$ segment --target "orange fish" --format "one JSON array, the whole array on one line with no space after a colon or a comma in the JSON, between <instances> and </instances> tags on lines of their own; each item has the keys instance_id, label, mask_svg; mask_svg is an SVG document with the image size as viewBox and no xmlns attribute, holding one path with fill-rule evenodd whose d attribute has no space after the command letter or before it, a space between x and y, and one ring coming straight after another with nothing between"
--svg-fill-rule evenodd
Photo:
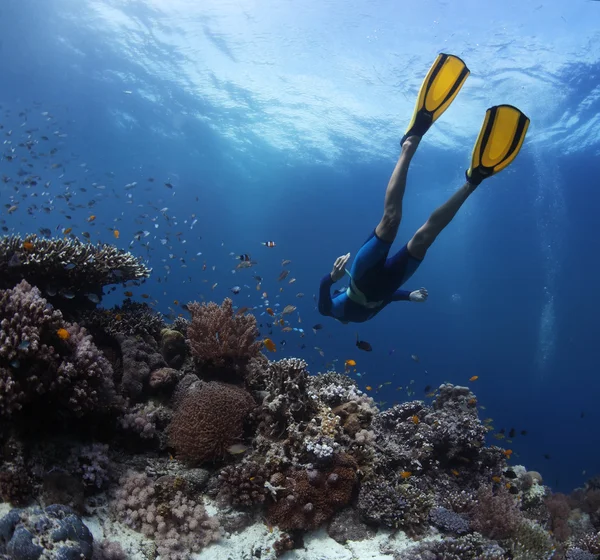
<instances>
[{"instance_id":1,"label":"orange fish","mask_svg":"<svg viewBox=\"0 0 600 560\"><path fill-rule=\"evenodd\" d=\"M271 352L276 352L276 346L274 342L269 338L265 338L263 341L264 346Z\"/></svg>"},{"instance_id":2,"label":"orange fish","mask_svg":"<svg viewBox=\"0 0 600 560\"><path fill-rule=\"evenodd\" d=\"M275 314L273 310L270 307L266 309L267 313L271 316L274 316Z\"/></svg>"},{"instance_id":3,"label":"orange fish","mask_svg":"<svg viewBox=\"0 0 600 560\"><path fill-rule=\"evenodd\" d=\"M69 227L65 229L64 228L63 233L64 235L68 235L72 230L72 229L73 228Z\"/></svg>"},{"instance_id":4,"label":"orange fish","mask_svg":"<svg viewBox=\"0 0 600 560\"><path fill-rule=\"evenodd\" d=\"M492 481L496 483L500 483L502 481L501 477L497 476L493 476L492 479Z\"/></svg>"},{"instance_id":5,"label":"orange fish","mask_svg":"<svg viewBox=\"0 0 600 560\"><path fill-rule=\"evenodd\" d=\"M68 340L70 337L70 333L64 328L59 328L56 332L56 333L61 340Z\"/></svg>"},{"instance_id":6,"label":"orange fish","mask_svg":"<svg viewBox=\"0 0 600 560\"><path fill-rule=\"evenodd\" d=\"M513 452L511 449L505 449L507 450L503 450L503 452L506 458L509 459L510 459Z\"/></svg>"},{"instance_id":7,"label":"orange fish","mask_svg":"<svg viewBox=\"0 0 600 560\"><path fill-rule=\"evenodd\" d=\"M373 388L369 385L365 387L367 391L371 391L372 389Z\"/></svg>"},{"instance_id":8,"label":"orange fish","mask_svg":"<svg viewBox=\"0 0 600 560\"><path fill-rule=\"evenodd\" d=\"M458 477L460 473L455 469L454 469L450 471L452 472L451 473L456 477Z\"/></svg>"},{"instance_id":9,"label":"orange fish","mask_svg":"<svg viewBox=\"0 0 600 560\"><path fill-rule=\"evenodd\" d=\"M23 249L27 251L32 251L34 248L34 246L32 242L28 241L24 241L23 244Z\"/></svg>"},{"instance_id":10,"label":"orange fish","mask_svg":"<svg viewBox=\"0 0 600 560\"><path fill-rule=\"evenodd\" d=\"M133 296L133 292L129 291L125 291L124 294L124 295L128 297L132 297Z\"/></svg>"},{"instance_id":11,"label":"orange fish","mask_svg":"<svg viewBox=\"0 0 600 560\"><path fill-rule=\"evenodd\" d=\"M475 375L469 378L470 383L471 382L475 382L474 381L478 380L479 376Z\"/></svg>"},{"instance_id":12,"label":"orange fish","mask_svg":"<svg viewBox=\"0 0 600 560\"><path fill-rule=\"evenodd\" d=\"M411 477L412 476L412 472L408 471L402 471L400 474L401 478L405 480Z\"/></svg>"},{"instance_id":13,"label":"orange fish","mask_svg":"<svg viewBox=\"0 0 600 560\"><path fill-rule=\"evenodd\" d=\"M352 367L356 366L356 364L355 360L351 359L347 359L349 360L345 360L345 366L348 367Z\"/></svg>"},{"instance_id":14,"label":"orange fish","mask_svg":"<svg viewBox=\"0 0 600 560\"><path fill-rule=\"evenodd\" d=\"M113 230L113 234L116 239L119 239L120 234L119 230L115 230L117 229Z\"/></svg>"},{"instance_id":15,"label":"orange fish","mask_svg":"<svg viewBox=\"0 0 600 560\"><path fill-rule=\"evenodd\" d=\"M416 425L417 424L419 424L419 419L417 415L413 415L411 418L412 422Z\"/></svg>"},{"instance_id":16,"label":"orange fish","mask_svg":"<svg viewBox=\"0 0 600 560\"><path fill-rule=\"evenodd\" d=\"M468 405L473 406L474 406L478 403L477 402L476 398L472 398L468 400Z\"/></svg>"},{"instance_id":17,"label":"orange fish","mask_svg":"<svg viewBox=\"0 0 600 560\"><path fill-rule=\"evenodd\" d=\"M148 294L142 294L142 298L147 299L151 298L150 297L150 295Z\"/></svg>"},{"instance_id":18,"label":"orange fish","mask_svg":"<svg viewBox=\"0 0 600 560\"><path fill-rule=\"evenodd\" d=\"M92 215L86 220L91 223L92 222L96 219L96 216L94 215Z\"/></svg>"},{"instance_id":19,"label":"orange fish","mask_svg":"<svg viewBox=\"0 0 600 560\"><path fill-rule=\"evenodd\" d=\"M173 299L173 304L175 305L179 305L179 301L175 299L174 301Z\"/></svg>"},{"instance_id":20,"label":"orange fish","mask_svg":"<svg viewBox=\"0 0 600 560\"><path fill-rule=\"evenodd\" d=\"M115 314L115 320L119 321L122 320L122 316L121 314L117 314L116 316Z\"/></svg>"}]
</instances>

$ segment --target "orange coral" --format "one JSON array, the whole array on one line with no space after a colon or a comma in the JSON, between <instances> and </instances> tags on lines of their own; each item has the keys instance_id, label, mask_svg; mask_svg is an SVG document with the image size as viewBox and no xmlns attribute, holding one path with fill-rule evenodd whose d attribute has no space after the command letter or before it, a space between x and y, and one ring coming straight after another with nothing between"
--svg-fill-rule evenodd
<instances>
[{"instance_id":1,"label":"orange coral","mask_svg":"<svg viewBox=\"0 0 600 560\"><path fill-rule=\"evenodd\" d=\"M257 339L258 333L255 316L249 314L235 315L231 299L226 298L221 306L214 303L202 304L195 302L188 304L188 309L191 314L191 322L187 330L187 334L193 356L199 364L222 368L227 367L237 368L245 366L250 358L256 357L260 353L261 343Z\"/></svg>"}]
</instances>

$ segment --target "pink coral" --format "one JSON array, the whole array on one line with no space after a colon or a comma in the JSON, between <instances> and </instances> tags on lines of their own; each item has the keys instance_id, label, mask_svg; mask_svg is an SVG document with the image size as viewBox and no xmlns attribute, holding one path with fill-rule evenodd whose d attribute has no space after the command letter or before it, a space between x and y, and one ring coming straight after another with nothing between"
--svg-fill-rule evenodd
<instances>
[{"instance_id":1,"label":"pink coral","mask_svg":"<svg viewBox=\"0 0 600 560\"><path fill-rule=\"evenodd\" d=\"M257 340L258 333L255 316L247 314L235 315L231 299L226 298L221 306L214 303L202 304L195 302L188 304L188 309L191 314L191 322L187 330L187 334L193 356L199 364L220 368L225 367L237 368L245 366L249 359L258 355L260 351L261 345Z\"/></svg>"},{"instance_id":2,"label":"pink coral","mask_svg":"<svg viewBox=\"0 0 600 560\"><path fill-rule=\"evenodd\" d=\"M491 486L484 486L479 489L477 496L477 500L471 512L472 517L471 528L492 539L504 539L509 538L514 535L523 518L514 498L503 486L499 487L495 494Z\"/></svg>"},{"instance_id":3,"label":"pink coral","mask_svg":"<svg viewBox=\"0 0 600 560\"><path fill-rule=\"evenodd\" d=\"M228 448L242 437L244 422L255 406L254 400L248 392L236 386L217 382L196 382L190 386L180 398L169 429L169 437L170 445L175 448L178 458L192 464L198 464L208 460L222 459Z\"/></svg>"},{"instance_id":4,"label":"pink coral","mask_svg":"<svg viewBox=\"0 0 600 560\"><path fill-rule=\"evenodd\" d=\"M167 560L185 560L190 558L190 553L199 551L220 538L219 522L214 518L209 517L200 498L192 499L184 493L185 485L180 479L173 477L163 477L155 482L145 474L130 472L120 480L120 485L112 505L119 519L128 525L155 540L160 558Z\"/></svg>"},{"instance_id":5,"label":"pink coral","mask_svg":"<svg viewBox=\"0 0 600 560\"><path fill-rule=\"evenodd\" d=\"M94 344L90 335L76 323L72 324L65 321L60 311L54 310L41 295L38 289L23 281L11 290L0 290L0 416L10 416L27 405L42 404L68 411L79 416L115 405L117 401L114 389L112 368L107 360ZM58 337L59 331L67 334Z\"/></svg>"}]
</instances>

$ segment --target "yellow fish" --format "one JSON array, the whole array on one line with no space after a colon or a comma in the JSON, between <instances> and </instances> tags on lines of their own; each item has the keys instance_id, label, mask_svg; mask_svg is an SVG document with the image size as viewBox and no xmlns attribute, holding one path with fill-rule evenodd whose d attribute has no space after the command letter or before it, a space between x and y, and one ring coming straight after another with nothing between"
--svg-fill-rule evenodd
<instances>
[{"instance_id":1,"label":"yellow fish","mask_svg":"<svg viewBox=\"0 0 600 560\"><path fill-rule=\"evenodd\" d=\"M265 338L263 341L264 346L270 351L272 352L276 352L276 346L274 342L269 338Z\"/></svg>"}]
</instances>

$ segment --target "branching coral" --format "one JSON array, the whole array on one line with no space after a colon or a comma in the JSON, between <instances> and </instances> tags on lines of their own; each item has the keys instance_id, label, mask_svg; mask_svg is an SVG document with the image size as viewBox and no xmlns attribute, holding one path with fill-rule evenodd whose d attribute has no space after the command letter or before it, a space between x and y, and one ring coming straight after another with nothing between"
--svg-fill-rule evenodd
<instances>
[{"instance_id":1,"label":"branching coral","mask_svg":"<svg viewBox=\"0 0 600 560\"><path fill-rule=\"evenodd\" d=\"M514 536L523 520L523 517L513 496L508 492L504 486L498 487L495 492L491 486L485 486L480 488L477 496L477 500L471 512L471 525L473 529L490 538L495 539L505 539Z\"/></svg>"},{"instance_id":2,"label":"branching coral","mask_svg":"<svg viewBox=\"0 0 600 560\"><path fill-rule=\"evenodd\" d=\"M253 360L249 367L250 373L247 380L249 387L262 395L263 399L260 408L256 411L256 415L259 420L259 432L268 437L275 437L283 435L289 427L300 421L306 421L313 417L317 409L317 399L311 397L307 389L309 376L306 361L291 357L274 362Z\"/></svg>"},{"instance_id":3,"label":"branching coral","mask_svg":"<svg viewBox=\"0 0 600 560\"><path fill-rule=\"evenodd\" d=\"M247 391L236 386L217 382L196 382L188 387L183 395L179 397L177 407L168 430L170 444L175 450L178 458L192 464L199 464L205 461L223 459L228 448L242 437L244 423L255 405L254 399Z\"/></svg>"},{"instance_id":4,"label":"branching coral","mask_svg":"<svg viewBox=\"0 0 600 560\"><path fill-rule=\"evenodd\" d=\"M0 416L9 416L23 407L35 403L59 406L62 412L70 412L78 417L117 405L112 368L104 356L93 343L90 335L78 325L65 322L60 311L52 310L37 288L23 281L11 290L0 290Z\"/></svg>"},{"instance_id":5,"label":"branching coral","mask_svg":"<svg viewBox=\"0 0 600 560\"><path fill-rule=\"evenodd\" d=\"M0 237L0 272L1 284L5 287L10 286L24 278L29 282L44 289L53 289L65 294L76 293L97 292L102 286L146 278L150 276L150 269L130 253L123 251L112 245L102 244L95 245L75 239L60 238L54 239L38 238L35 234L23 238L15 235Z\"/></svg>"},{"instance_id":6,"label":"branching coral","mask_svg":"<svg viewBox=\"0 0 600 560\"><path fill-rule=\"evenodd\" d=\"M201 367L216 368L225 368L242 371L250 359L258 355L262 344L257 340L258 332L255 316L248 314L234 314L232 299L226 298L221 306L211 302L207 304L194 302L188 304L188 309L191 314L191 322L187 330L187 334L192 354L196 361Z\"/></svg>"},{"instance_id":7,"label":"branching coral","mask_svg":"<svg viewBox=\"0 0 600 560\"><path fill-rule=\"evenodd\" d=\"M187 560L192 552L197 552L220 538L219 522L214 518L209 517L200 499L191 498L187 495L185 482L175 477L164 477L155 481L144 474L130 473L120 480L120 486L116 492L112 505L119 519L128 525L156 541L158 554L165 560Z\"/></svg>"},{"instance_id":8,"label":"branching coral","mask_svg":"<svg viewBox=\"0 0 600 560\"><path fill-rule=\"evenodd\" d=\"M104 333L113 336L120 335L145 337L150 336L157 339L165 325L162 315L151 308L147 303L137 302L127 298L121 306L116 306L110 309L96 309L81 313L81 322L95 334Z\"/></svg>"},{"instance_id":9,"label":"branching coral","mask_svg":"<svg viewBox=\"0 0 600 560\"><path fill-rule=\"evenodd\" d=\"M373 525L384 525L391 528L402 528L413 533L419 532L425 525L433 503L432 497L413 486L409 483L390 480L379 477L361 484L357 506L362 518Z\"/></svg>"}]
</instances>

